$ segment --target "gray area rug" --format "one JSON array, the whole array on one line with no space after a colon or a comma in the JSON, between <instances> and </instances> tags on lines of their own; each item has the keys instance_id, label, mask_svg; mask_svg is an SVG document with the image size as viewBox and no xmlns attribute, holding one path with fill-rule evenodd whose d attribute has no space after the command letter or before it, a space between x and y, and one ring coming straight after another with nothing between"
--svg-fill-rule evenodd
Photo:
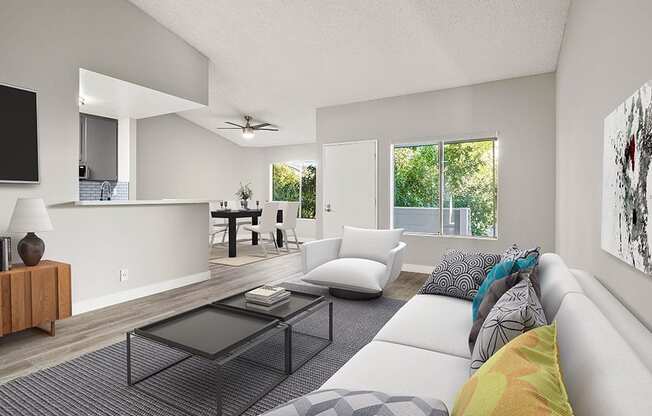
<instances>
[{"instance_id":1,"label":"gray area rug","mask_svg":"<svg viewBox=\"0 0 652 416\"><path fill-rule=\"evenodd\" d=\"M0 415L150 415L215 414L215 381L218 373L216 363L198 358L191 358L133 387L126 385L126 342L121 342L54 367L12 381L0 386ZM378 331L405 302L393 299L381 298L370 301L351 301L334 299L334 342L253 404L244 415L256 415L318 388L359 350L370 341ZM280 333L223 366L224 383L223 398L224 415L233 414L237 409L247 405L278 377L283 361L281 345L284 339ZM183 358L182 353L139 339L132 344L134 376L141 377ZM320 345L315 336L327 336L327 307L294 326L301 333L293 339L297 361ZM323 294L320 288L285 284L289 288L293 288Z\"/></svg>"}]
</instances>

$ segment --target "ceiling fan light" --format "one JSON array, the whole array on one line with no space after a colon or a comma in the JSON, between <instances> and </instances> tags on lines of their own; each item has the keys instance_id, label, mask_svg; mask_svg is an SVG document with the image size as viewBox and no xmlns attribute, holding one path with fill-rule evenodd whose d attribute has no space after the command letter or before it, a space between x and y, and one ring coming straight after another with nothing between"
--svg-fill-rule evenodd
<instances>
[{"instance_id":1,"label":"ceiling fan light","mask_svg":"<svg viewBox=\"0 0 652 416\"><path fill-rule=\"evenodd\" d=\"M245 139L250 139L254 138L255 134L253 129L249 127L245 127L243 130L242 137Z\"/></svg>"}]
</instances>

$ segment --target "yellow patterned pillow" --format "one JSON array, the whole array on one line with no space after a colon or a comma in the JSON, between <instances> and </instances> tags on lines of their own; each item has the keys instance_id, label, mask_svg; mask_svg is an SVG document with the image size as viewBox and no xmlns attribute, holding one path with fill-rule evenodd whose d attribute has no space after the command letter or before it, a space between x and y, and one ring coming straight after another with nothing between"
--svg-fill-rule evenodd
<instances>
[{"instance_id":1,"label":"yellow patterned pillow","mask_svg":"<svg viewBox=\"0 0 652 416\"><path fill-rule=\"evenodd\" d=\"M458 394L452 416L536 416L540 415L565 416L573 414L562 378L559 361L556 323L531 330L515 338L500 349L467 381Z\"/></svg>"}]
</instances>

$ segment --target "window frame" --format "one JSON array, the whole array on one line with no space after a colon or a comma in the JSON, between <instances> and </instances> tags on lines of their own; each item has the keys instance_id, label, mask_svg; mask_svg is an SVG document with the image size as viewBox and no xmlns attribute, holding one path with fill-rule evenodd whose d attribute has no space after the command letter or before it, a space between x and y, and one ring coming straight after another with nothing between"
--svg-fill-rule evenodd
<instances>
[{"instance_id":1,"label":"window frame","mask_svg":"<svg viewBox=\"0 0 652 416\"><path fill-rule=\"evenodd\" d=\"M447 137L435 139L417 140L408 140L404 142L395 142L390 145L390 184L389 201L390 205L389 214L389 220L390 228L394 230L395 188L395 149L403 147L421 146L432 145L437 146L439 154L439 196L438 200L439 216L439 231L435 233L430 233L414 231L405 231L405 235L439 238L475 239L484 240L497 240L499 235L498 218L498 194L499 190L498 181L498 170L499 162L498 158L499 138L497 133ZM445 184L444 173L444 146L447 144L464 143L483 142L485 141L493 141L493 182L495 187L493 220L494 228L493 236L480 236L466 235L444 234L444 208L443 210Z\"/></svg>"},{"instance_id":2,"label":"window frame","mask_svg":"<svg viewBox=\"0 0 652 416\"><path fill-rule=\"evenodd\" d=\"M318 161L307 159L305 160L299 160L281 161L271 162L269 165L269 200L275 202L281 202L273 200L274 192L274 175L273 173L274 165L279 164L289 165L294 164L300 164L299 185L299 201L289 201L292 202L299 202L299 213L298 220L311 221L315 221L317 214L317 208L315 205L315 218L302 218L303 190L303 172L306 166L315 166L316 171L315 176L315 182L317 182L318 168ZM316 194L315 199L316 201Z\"/></svg>"}]
</instances>

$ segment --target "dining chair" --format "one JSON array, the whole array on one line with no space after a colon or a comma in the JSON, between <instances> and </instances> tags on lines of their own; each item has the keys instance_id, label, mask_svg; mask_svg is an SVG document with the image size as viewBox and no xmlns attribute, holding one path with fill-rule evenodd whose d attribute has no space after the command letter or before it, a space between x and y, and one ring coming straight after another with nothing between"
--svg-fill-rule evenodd
<instances>
[{"instance_id":1,"label":"dining chair","mask_svg":"<svg viewBox=\"0 0 652 416\"><path fill-rule=\"evenodd\" d=\"M243 228L256 233L259 235L259 243L266 258L267 256L267 251L264 245L263 235L268 234L274 244L277 254L279 254L278 246L275 237L277 213L280 207L279 202L268 202L263 205L262 213L258 225L252 225L246 224Z\"/></svg>"},{"instance_id":2,"label":"dining chair","mask_svg":"<svg viewBox=\"0 0 652 416\"><path fill-rule=\"evenodd\" d=\"M224 222L219 222L219 219L213 218L211 212L218 209L217 203L213 202L209 202L209 213L208 211L209 219L209 247L213 247L215 244L215 237L221 233L227 234L228 225ZM224 241L224 235L223 237L223 243Z\"/></svg>"},{"instance_id":3,"label":"dining chair","mask_svg":"<svg viewBox=\"0 0 652 416\"><path fill-rule=\"evenodd\" d=\"M294 237L294 241L298 251L300 247L296 232L296 227L299 208L299 202L281 202L280 208L283 213L283 223L276 223L276 229L281 230L287 253L290 251L289 246L288 231L292 231Z\"/></svg>"},{"instance_id":4,"label":"dining chair","mask_svg":"<svg viewBox=\"0 0 652 416\"><path fill-rule=\"evenodd\" d=\"M245 218L243 219L237 219L236 222L236 237L238 234L239 230L241 226L247 224L252 224L251 219L247 219ZM228 209L233 210L238 210L242 209L240 203L240 201L231 200L229 201L225 201L229 204L227 204ZM222 238L222 243L225 243L226 238L228 233L225 233Z\"/></svg>"}]
</instances>

